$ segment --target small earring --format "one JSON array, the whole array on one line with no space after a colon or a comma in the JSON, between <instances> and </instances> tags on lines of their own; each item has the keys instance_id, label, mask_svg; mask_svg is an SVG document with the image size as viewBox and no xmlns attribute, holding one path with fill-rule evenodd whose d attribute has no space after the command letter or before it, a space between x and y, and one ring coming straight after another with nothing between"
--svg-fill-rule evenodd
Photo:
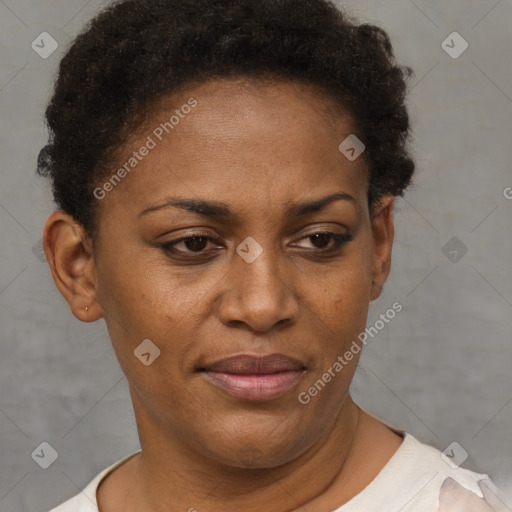
<instances>
[{"instance_id":1,"label":"small earring","mask_svg":"<svg viewBox=\"0 0 512 512\"><path fill-rule=\"evenodd\" d=\"M89 309L89 307L85 307L85 310L88 311Z\"/></svg>"}]
</instances>

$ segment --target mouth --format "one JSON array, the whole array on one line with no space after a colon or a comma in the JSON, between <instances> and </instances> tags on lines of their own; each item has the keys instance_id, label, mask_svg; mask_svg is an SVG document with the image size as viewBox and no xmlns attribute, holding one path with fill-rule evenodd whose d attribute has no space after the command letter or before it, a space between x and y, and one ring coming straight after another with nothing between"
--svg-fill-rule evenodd
<instances>
[{"instance_id":1,"label":"mouth","mask_svg":"<svg viewBox=\"0 0 512 512\"><path fill-rule=\"evenodd\" d=\"M266 356L240 355L217 361L198 369L209 383L230 395L240 399L252 401L263 401L275 399L285 394L297 385L306 370L305 366L298 360L281 354L271 354Z\"/></svg>"}]
</instances>

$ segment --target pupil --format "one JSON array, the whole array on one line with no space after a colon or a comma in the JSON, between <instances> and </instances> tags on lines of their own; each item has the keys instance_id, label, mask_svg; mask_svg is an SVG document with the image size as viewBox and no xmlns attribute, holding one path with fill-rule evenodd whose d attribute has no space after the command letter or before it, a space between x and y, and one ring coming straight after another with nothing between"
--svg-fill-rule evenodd
<instances>
[{"instance_id":1,"label":"pupil","mask_svg":"<svg viewBox=\"0 0 512 512\"><path fill-rule=\"evenodd\" d=\"M319 233L312 235L313 241L313 245L316 241L320 240L321 241L323 240L328 242L330 238L330 235L326 234ZM321 248L322 248L329 244L327 243L323 245L321 243Z\"/></svg>"},{"instance_id":2,"label":"pupil","mask_svg":"<svg viewBox=\"0 0 512 512\"><path fill-rule=\"evenodd\" d=\"M205 248L205 242L207 242L206 238L204 237L194 237L185 241L185 243L188 249L194 251L199 251ZM201 241L203 241L202 245Z\"/></svg>"}]
</instances>

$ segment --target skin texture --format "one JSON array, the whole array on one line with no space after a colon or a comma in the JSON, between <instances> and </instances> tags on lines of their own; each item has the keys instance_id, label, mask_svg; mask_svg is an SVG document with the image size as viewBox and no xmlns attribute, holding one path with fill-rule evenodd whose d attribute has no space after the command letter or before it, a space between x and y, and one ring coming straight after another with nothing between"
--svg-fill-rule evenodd
<instances>
[{"instance_id":1,"label":"skin texture","mask_svg":"<svg viewBox=\"0 0 512 512\"><path fill-rule=\"evenodd\" d=\"M351 163L337 147L354 130L352 120L316 89L295 83L281 82L264 85L246 80L218 80L199 85L157 103L146 127L138 131L121 151L113 172L140 148L156 126L192 97L198 104L99 204L99 235L94 243L87 238L81 226L62 210L52 213L45 226L44 247L55 282L76 317L86 323L105 318L116 355L129 383L142 451L111 474L98 489L98 501L101 512L128 511L244 510L248 512L335 509L361 491L378 473L400 445L402 438L359 409L348 394L359 354L306 406L298 401L299 392L308 390L365 329L369 303L379 297L380 287L371 282L386 282L390 269L393 238L393 196L384 196L371 217L367 202L368 175L362 156ZM282 397L263 402L248 402L232 397L208 383L197 367L238 353L260 355L278 352L301 360L306 369L297 385ZM140 216L145 209L161 204L170 196L224 202L237 217L212 219L183 209L168 207ZM341 191L354 200L340 200L303 217L286 218L282 215L291 202L317 199ZM217 240L201 244L207 255L190 262L194 244L180 242L172 254L156 245L199 233ZM160 348L160 356L147 367L134 356L134 349L146 338ZM234 249L250 235L264 250L254 262L248 264ZM352 234L353 239L336 251L333 239L317 240L306 237L318 230Z\"/></svg>"}]
</instances>

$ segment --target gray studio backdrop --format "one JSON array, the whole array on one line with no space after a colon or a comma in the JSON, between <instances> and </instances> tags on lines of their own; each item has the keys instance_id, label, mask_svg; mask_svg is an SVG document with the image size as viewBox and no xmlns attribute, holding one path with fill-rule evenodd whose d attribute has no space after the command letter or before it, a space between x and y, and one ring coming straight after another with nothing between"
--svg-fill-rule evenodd
<instances>
[{"instance_id":1,"label":"gray studio backdrop","mask_svg":"<svg viewBox=\"0 0 512 512\"><path fill-rule=\"evenodd\" d=\"M512 120L512 2L508 0L390 0L352 0L345 5L362 20L379 24L390 33L399 60L415 70L409 102L414 132L414 153L418 167L414 186L397 206L393 271L380 299L370 305L369 327L398 300L404 309L368 341L351 392L361 407L442 450L454 448L466 467L488 473L503 485L510 485L512 470L512 270L512 178L510 153ZM42 120L57 64L69 42L105 2L80 0L0 0L0 107L1 111L0 246L0 511L5 512L44 512L79 492L99 471L139 447L126 381L115 359L104 323L84 324L75 319L56 289L41 255L40 241L45 220L53 208L48 183L34 175L36 157L47 136ZM36 456L47 442L58 452L58 459L46 470Z\"/></svg>"}]
</instances>

